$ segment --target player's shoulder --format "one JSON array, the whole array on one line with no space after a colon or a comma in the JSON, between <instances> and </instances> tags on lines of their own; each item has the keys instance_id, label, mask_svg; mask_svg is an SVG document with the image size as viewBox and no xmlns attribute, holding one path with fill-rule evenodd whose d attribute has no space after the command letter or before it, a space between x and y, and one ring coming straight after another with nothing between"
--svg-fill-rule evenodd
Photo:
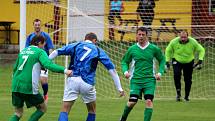
<instances>
[{"instance_id":1,"label":"player's shoulder","mask_svg":"<svg viewBox=\"0 0 215 121\"><path fill-rule=\"evenodd\" d=\"M148 47L152 48L153 49L160 49L159 46L154 43L149 43Z\"/></svg>"}]
</instances>

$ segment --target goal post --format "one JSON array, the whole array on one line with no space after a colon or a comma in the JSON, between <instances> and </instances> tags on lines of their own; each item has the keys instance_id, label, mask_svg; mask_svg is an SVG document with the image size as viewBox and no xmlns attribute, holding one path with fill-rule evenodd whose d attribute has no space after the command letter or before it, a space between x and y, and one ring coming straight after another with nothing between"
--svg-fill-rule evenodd
<instances>
[{"instance_id":1,"label":"goal post","mask_svg":"<svg viewBox=\"0 0 215 121\"><path fill-rule=\"evenodd\" d=\"M110 0L39 0L36 2L26 2L26 36L34 30L32 25L33 19L38 18L42 20L42 30L49 33L55 45L55 49L72 42L83 40L86 33L93 32L97 34L99 39L98 46L105 50L112 60L115 65L120 77L122 85L128 96L129 92L129 80L125 79L121 71L121 60L128 47L135 43L135 35L137 27L142 26L149 27L143 23L143 21L137 12L137 9L139 2L138 0L123 0L125 10L121 13L122 21L121 25L118 18L114 18L115 23L111 24L108 18L110 5ZM190 97L194 99L211 99L215 98L215 74L213 74L215 67L215 54L215 34L214 30L215 26L215 17L213 13L209 13L209 0L204 0L200 1L196 0L164 0L166 1L161 0L155 1L154 16L151 27L152 29L149 41L157 45L165 52L166 47L170 40L177 36L178 32L185 30L192 36L198 40L205 48L206 52L202 70L194 70L193 77L193 82ZM115 88L114 83L107 70L99 63L96 74L96 82L97 98L118 98L118 94ZM175 99L175 90L173 78L173 71L172 69L166 73L162 77L161 81L157 82L156 98L167 99ZM50 87L49 92L50 98L61 100L63 94L64 80L64 76L60 74L50 73L49 76L49 83ZM63 65L67 64L65 56L59 56L54 61L59 64ZM184 95L184 87L183 76L181 81L182 85L182 95ZM114 40L110 40L111 37Z\"/></svg>"}]
</instances>

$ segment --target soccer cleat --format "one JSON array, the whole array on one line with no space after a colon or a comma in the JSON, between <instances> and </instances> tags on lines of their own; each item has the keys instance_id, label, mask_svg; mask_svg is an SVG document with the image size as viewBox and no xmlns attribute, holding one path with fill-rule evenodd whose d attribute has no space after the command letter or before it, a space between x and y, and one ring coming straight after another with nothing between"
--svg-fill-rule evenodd
<instances>
[{"instance_id":1,"label":"soccer cleat","mask_svg":"<svg viewBox=\"0 0 215 121\"><path fill-rule=\"evenodd\" d=\"M45 96L44 94L44 99L47 104L48 100L48 94L46 94Z\"/></svg>"},{"instance_id":2,"label":"soccer cleat","mask_svg":"<svg viewBox=\"0 0 215 121\"><path fill-rule=\"evenodd\" d=\"M180 96L176 96L176 102L180 102L181 101L181 97Z\"/></svg>"},{"instance_id":3,"label":"soccer cleat","mask_svg":"<svg viewBox=\"0 0 215 121\"><path fill-rule=\"evenodd\" d=\"M127 120L123 117L121 117L119 121L125 121Z\"/></svg>"},{"instance_id":4,"label":"soccer cleat","mask_svg":"<svg viewBox=\"0 0 215 121\"><path fill-rule=\"evenodd\" d=\"M184 98L184 101L189 102L190 101L189 98Z\"/></svg>"}]
</instances>

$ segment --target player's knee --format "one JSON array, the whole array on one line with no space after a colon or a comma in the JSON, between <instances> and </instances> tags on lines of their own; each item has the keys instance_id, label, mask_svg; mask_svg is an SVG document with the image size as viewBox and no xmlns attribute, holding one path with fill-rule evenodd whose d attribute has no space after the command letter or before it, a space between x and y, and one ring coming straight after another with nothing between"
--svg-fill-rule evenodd
<instances>
[{"instance_id":1,"label":"player's knee","mask_svg":"<svg viewBox=\"0 0 215 121\"><path fill-rule=\"evenodd\" d=\"M39 104L37 107L37 109L45 113L47 111L47 107L45 103L41 103L43 104Z\"/></svg>"},{"instance_id":2,"label":"player's knee","mask_svg":"<svg viewBox=\"0 0 215 121\"><path fill-rule=\"evenodd\" d=\"M134 106L138 101L139 96L137 95L131 94L129 100L128 104L127 102L128 107L134 107Z\"/></svg>"},{"instance_id":3,"label":"player's knee","mask_svg":"<svg viewBox=\"0 0 215 121\"><path fill-rule=\"evenodd\" d=\"M154 96L149 94L145 95L144 96L145 101L146 105L146 108L153 108L153 100Z\"/></svg>"},{"instance_id":4,"label":"player's knee","mask_svg":"<svg viewBox=\"0 0 215 121\"><path fill-rule=\"evenodd\" d=\"M17 110L16 112L15 110L15 115L19 117L20 119L23 115L23 110Z\"/></svg>"}]
</instances>

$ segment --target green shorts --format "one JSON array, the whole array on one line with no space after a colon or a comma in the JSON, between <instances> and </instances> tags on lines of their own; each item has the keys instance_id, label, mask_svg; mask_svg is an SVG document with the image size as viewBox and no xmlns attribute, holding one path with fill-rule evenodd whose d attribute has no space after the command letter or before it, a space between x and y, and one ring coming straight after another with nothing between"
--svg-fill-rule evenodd
<instances>
[{"instance_id":1,"label":"green shorts","mask_svg":"<svg viewBox=\"0 0 215 121\"><path fill-rule=\"evenodd\" d=\"M14 106L18 108L22 108L24 105L24 101L28 109L29 108L33 106L36 106L44 102L44 100L41 94L35 94L37 95L29 94L25 94L17 92L12 92L12 102L13 106Z\"/></svg>"},{"instance_id":2,"label":"green shorts","mask_svg":"<svg viewBox=\"0 0 215 121\"><path fill-rule=\"evenodd\" d=\"M138 95L141 100L142 94L142 92L145 96L147 94L154 95L156 86L156 79L152 78L145 78L141 79L131 79L130 84L130 96L131 94Z\"/></svg>"}]
</instances>

